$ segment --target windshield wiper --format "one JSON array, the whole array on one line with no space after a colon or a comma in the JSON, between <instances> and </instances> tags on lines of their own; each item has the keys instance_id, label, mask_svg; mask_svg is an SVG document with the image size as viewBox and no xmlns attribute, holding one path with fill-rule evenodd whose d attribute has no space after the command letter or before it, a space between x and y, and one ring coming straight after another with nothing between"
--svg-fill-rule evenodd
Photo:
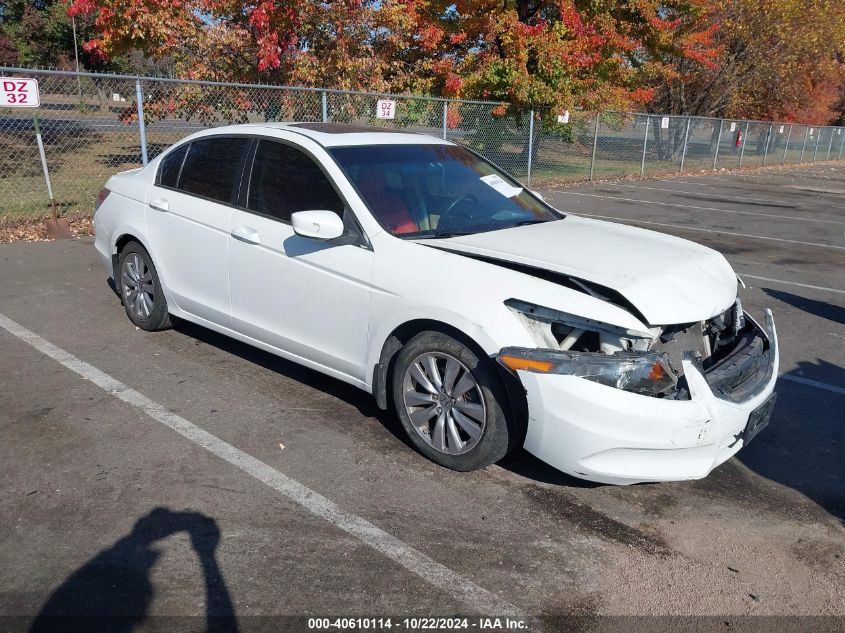
<instances>
[{"instance_id":1,"label":"windshield wiper","mask_svg":"<svg viewBox=\"0 0 845 633\"><path fill-rule=\"evenodd\" d=\"M458 236L462 236L473 235L477 233L477 231L459 232L447 232L435 232L432 237L435 238L448 238Z\"/></svg>"},{"instance_id":2,"label":"windshield wiper","mask_svg":"<svg viewBox=\"0 0 845 633\"><path fill-rule=\"evenodd\" d=\"M516 227L541 223L545 223L547 220L541 220L534 219L530 220L526 220L504 227L489 229L482 231L449 232L436 232L429 237L436 238L446 238L460 236L474 235L483 232L488 232Z\"/></svg>"}]
</instances>

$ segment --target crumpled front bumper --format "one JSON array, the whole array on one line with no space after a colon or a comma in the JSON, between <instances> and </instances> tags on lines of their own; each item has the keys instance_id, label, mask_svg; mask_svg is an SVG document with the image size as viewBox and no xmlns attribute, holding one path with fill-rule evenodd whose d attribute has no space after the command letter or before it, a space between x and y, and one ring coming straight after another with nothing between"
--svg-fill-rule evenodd
<instances>
[{"instance_id":1,"label":"crumpled front bumper","mask_svg":"<svg viewBox=\"0 0 845 633\"><path fill-rule=\"evenodd\" d=\"M648 481L670 481L702 478L737 452L745 443L743 436L751 413L766 402L774 391L779 362L776 332L771 312L767 310L765 328L746 315L756 328L755 335L763 340L768 353L763 374L758 375L750 387L747 380L731 394L724 387L737 372L749 371L748 358L728 359L706 372L690 358L683 361L689 396L687 400L662 399L628 392L572 376L517 372L527 394L529 417L525 448L540 459L558 469L574 476L604 483L627 484Z\"/></svg>"}]
</instances>

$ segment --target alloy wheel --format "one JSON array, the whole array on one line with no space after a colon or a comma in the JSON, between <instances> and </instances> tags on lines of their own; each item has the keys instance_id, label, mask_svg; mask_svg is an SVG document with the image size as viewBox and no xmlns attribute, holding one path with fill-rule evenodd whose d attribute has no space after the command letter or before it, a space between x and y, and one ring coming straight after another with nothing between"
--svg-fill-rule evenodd
<instances>
[{"instance_id":1,"label":"alloy wheel","mask_svg":"<svg viewBox=\"0 0 845 633\"><path fill-rule=\"evenodd\" d=\"M447 354L438 352L427 352L414 359L406 370L403 382L403 404L413 427L421 438L435 450L450 455L459 455L472 450L480 441L486 426L486 409L482 392L478 384L467 367L457 359Z\"/></svg>"},{"instance_id":2,"label":"alloy wheel","mask_svg":"<svg viewBox=\"0 0 845 633\"><path fill-rule=\"evenodd\" d=\"M151 271L144 260L138 253L132 252L127 255L123 262L121 274L122 291L124 303L136 318L142 320L148 319L152 313L155 296L155 288Z\"/></svg>"}]
</instances>

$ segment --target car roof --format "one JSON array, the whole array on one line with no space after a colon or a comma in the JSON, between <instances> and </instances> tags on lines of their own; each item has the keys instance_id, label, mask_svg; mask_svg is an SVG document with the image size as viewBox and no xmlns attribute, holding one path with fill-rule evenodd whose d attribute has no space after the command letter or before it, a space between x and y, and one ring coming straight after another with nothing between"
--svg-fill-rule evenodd
<instances>
[{"instance_id":1,"label":"car roof","mask_svg":"<svg viewBox=\"0 0 845 633\"><path fill-rule=\"evenodd\" d=\"M275 132L288 131L310 138L324 147L364 145L453 144L448 141L431 135L409 132L392 128L334 123L297 122L293 123L265 122L267 123L251 123L212 128L200 135L216 134L248 133L269 136L276 136Z\"/></svg>"}]
</instances>

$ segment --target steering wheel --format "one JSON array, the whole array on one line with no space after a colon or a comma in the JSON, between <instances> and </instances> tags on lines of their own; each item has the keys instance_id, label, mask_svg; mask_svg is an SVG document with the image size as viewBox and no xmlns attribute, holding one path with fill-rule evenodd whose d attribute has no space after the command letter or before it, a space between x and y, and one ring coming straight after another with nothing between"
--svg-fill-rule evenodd
<instances>
[{"instance_id":1,"label":"steering wheel","mask_svg":"<svg viewBox=\"0 0 845 633\"><path fill-rule=\"evenodd\" d=\"M478 205L478 199L473 194L465 194L452 202L440 216L437 227L437 232L451 232L445 230L449 223L450 217L455 209L462 203L473 204ZM458 224L458 228L462 224L466 224L466 222Z\"/></svg>"}]
</instances>

